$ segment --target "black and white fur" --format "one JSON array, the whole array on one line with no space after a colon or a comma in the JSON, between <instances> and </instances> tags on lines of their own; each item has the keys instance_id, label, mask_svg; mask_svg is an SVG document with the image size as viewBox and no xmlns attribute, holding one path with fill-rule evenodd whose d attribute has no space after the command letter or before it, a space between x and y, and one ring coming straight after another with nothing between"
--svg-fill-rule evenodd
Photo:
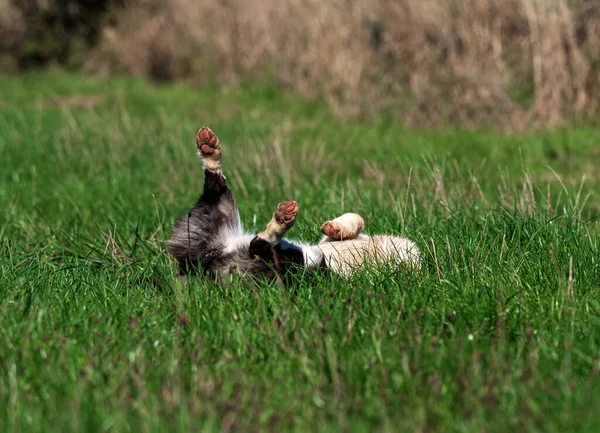
<instances>
[{"instance_id":1,"label":"black and white fur","mask_svg":"<svg viewBox=\"0 0 600 433\"><path fill-rule=\"evenodd\" d=\"M253 276L263 276L272 277L278 274L285 274L293 268L300 267L319 268L324 266L324 256L316 247L296 242L291 242L278 238L284 233L263 233L256 235L245 232L242 227L236 202L220 168L220 154L218 164L211 164L210 155L203 154L201 147L207 136L212 137L214 133L205 127L199 131L197 141L199 152L203 159L205 180L202 194L188 214L179 217L168 245L168 251L178 260L180 273L184 275L206 274L219 280L235 272L242 277ZM281 232L286 232L289 227L279 227ZM200 137L203 130L206 137Z\"/></svg>"},{"instance_id":2,"label":"black and white fur","mask_svg":"<svg viewBox=\"0 0 600 433\"><path fill-rule=\"evenodd\" d=\"M295 270L315 269L329 269L340 275L349 275L348 268L344 263L349 262L361 265L364 259L356 257L357 248L363 246L369 255L383 250L385 254L419 265L418 251L412 242L404 238L389 236L368 237L360 234L361 227L354 231L353 239L337 240L326 236L317 246L283 239L283 235L294 223L298 208L297 203L292 201L281 203L265 231L255 235L243 231L236 202L223 174L221 166L221 145L215 134L206 126L199 130L196 139L198 150L203 162L205 180L202 194L188 214L181 216L177 221L167 246L169 251L178 262L181 275L207 275L220 282L224 282L226 277L236 274L242 277L274 277L287 274ZM286 213L291 208L292 213Z\"/></svg>"}]
</instances>

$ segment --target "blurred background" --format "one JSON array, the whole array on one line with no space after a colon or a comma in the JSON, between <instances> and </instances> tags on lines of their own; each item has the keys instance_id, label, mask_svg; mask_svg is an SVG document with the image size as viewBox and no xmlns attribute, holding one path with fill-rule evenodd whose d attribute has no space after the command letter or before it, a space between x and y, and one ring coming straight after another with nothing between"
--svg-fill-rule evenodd
<instances>
[{"instance_id":1,"label":"blurred background","mask_svg":"<svg viewBox=\"0 0 600 433\"><path fill-rule=\"evenodd\" d=\"M368 119L384 115L408 125L429 127L447 124L520 130L542 126L556 126L570 121L593 120L600 101L600 0L585 0L185 0L0 0L0 72L14 74L35 68L54 66L97 74L123 74L146 77L159 82L182 80L196 86L212 82L231 86L247 80L265 80L308 97L324 99L335 114L346 119Z\"/></svg>"}]
</instances>

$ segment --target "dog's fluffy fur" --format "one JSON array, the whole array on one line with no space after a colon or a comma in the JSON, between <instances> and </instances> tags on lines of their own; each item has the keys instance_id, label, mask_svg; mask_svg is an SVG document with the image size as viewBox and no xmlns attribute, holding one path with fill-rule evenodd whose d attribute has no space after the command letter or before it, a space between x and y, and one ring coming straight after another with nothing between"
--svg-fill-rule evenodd
<instances>
[{"instance_id":1,"label":"dog's fluffy fur","mask_svg":"<svg viewBox=\"0 0 600 433\"><path fill-rule=\"evenodd\" d=\"M172 236L168 243L168 249L178 262L181 275L204 274L222 282L234 273L242 277L268 277L285 276L294 270L311 269L329 270L339 275L348 277L367 262L384 262L388 264L406 264L413 267L420 267L419 251L413 242L403 237L378 235L370 236L363 234L364 222L360 216L352 213L343 215L322 225L323 239L316 246L282 238L294 223L300 207L295 201L281 202L264 231L255 235L247 233L242 228L236 202L222 172L222 144L209 127L201 127L195 141L203 163L205 179L203 193L189 213L180 217L176 223Z\"/></svg>"}]
</instances>

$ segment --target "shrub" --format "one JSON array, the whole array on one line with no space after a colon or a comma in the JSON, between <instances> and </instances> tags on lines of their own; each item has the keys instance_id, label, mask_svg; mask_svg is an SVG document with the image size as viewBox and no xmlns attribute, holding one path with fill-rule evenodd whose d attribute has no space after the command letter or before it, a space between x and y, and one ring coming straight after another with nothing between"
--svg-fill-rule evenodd
<instances>
[{"instance_id":1,"label":"shrub","mask_svg":"<svg viewBox=\"0 0 600 433\"><path fill-rule=\"evenodd\" d=\"M10 59L11 67L23 69L54 63L70 66L82 66L86 60L87 54L96 43L101 29L110 23L111 15L115 8L123 5L123 0L0 0L0 6L3 12L0 21L0 42L5 63Z\"/></svg>"},{"instance_id":2,"label":"shrub","mask_svg":"<svg viewBox=\"0 0 600 433\"><path fill-rule=\"evenodd\" d=\"M552 126L593 114L600 106L600 0L336 0L325 2L318 0L129 0L121 10L124 0L76 1L47 0L43 9L40 1L13 2L12 10L19 18L0 21L0 32L14 34L12 47L21 66L49 60L77 64L100 35L99 43L87 63L88 70L109 73L126 73L160 80L183 79L196 84L215 79L228 84L250 79L268 79L311 97L323 97L335 113L345 117L363 119L385 114L390 119L418 126L451 124L467 126L497 126L519 130L537 126Z\"/></svg>"},{"instance_id":3,"label":"shrub","mask_svg":"<svg viewBox=\"0 0 600 433\"><path fill-rule=\"evenodd\" d=\"M558 125L565 119L590 113L597 108L600 95L598 82L600 53L599 2L555 0L541 2L532 0L341 0L326 2L314 0L208 0L201 2L190 0L142 0L131 3L116 27L106 29L91 67L159 78L187 78L197 82L215 77L230 84L246 77L259 77L269 71L278 82L312 97L318 95L324 97L335 112L350 117L367 117L385 110L398 120L418 125L451 123L465 125L499 125L519 129L537 125Z\"/></svg>"}]
</instances>

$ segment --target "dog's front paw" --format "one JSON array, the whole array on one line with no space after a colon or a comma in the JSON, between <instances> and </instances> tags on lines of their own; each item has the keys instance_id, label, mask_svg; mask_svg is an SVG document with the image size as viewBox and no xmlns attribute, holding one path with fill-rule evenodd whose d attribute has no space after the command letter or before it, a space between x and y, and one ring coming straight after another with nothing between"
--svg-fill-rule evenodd
<instances>
[{"instance_id":1,"label":"dog's front paw","mask_svg":"<svg viewBox=\"0 0 600 433\"><path fill-rule=\"evenodd\" d=\"M290 226L294 223L299 211L299 204L295 201L286 201L279 204L276 212L275 210L274 216L275 220L281 225Z\"/></svg>"}]
</instances>

